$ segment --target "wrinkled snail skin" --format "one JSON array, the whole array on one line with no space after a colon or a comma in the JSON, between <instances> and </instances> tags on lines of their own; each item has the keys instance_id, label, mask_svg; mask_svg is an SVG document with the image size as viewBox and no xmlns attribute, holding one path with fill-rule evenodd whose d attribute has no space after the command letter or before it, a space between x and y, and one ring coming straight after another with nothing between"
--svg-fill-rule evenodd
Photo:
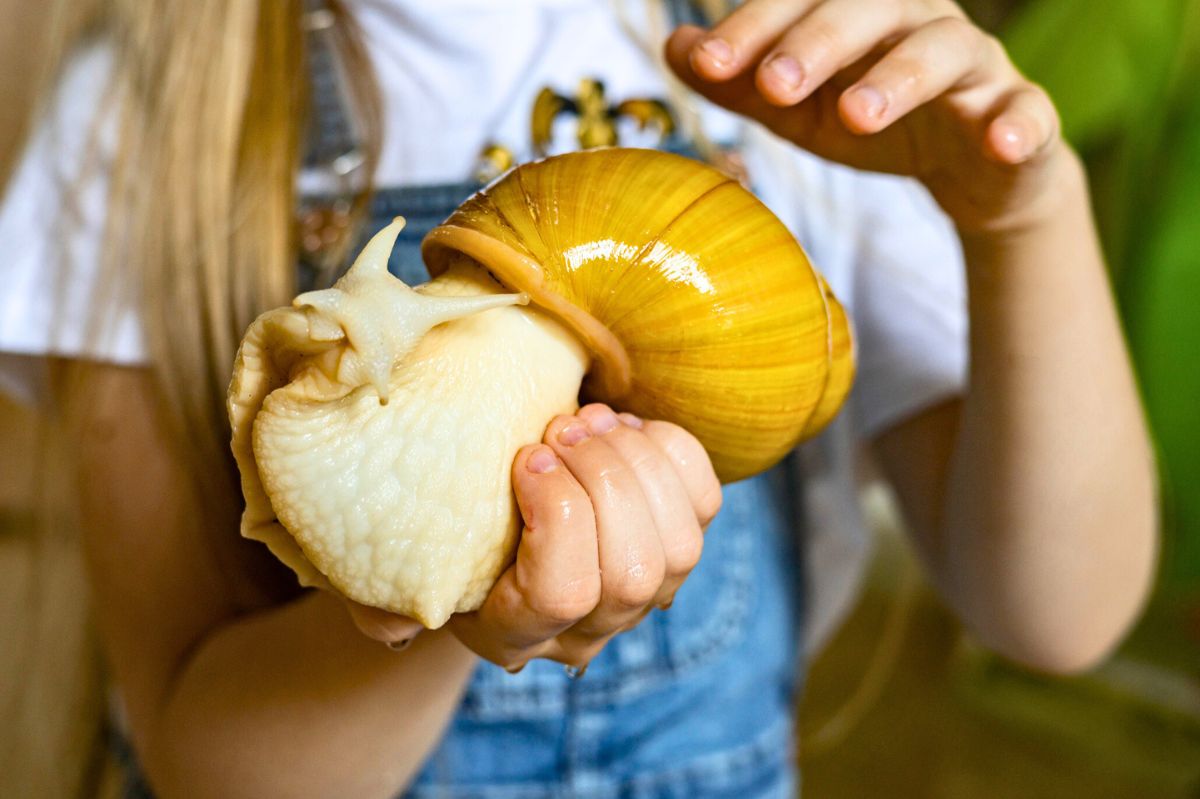
<instances>
[{"instance_id":1,"label":"wrinkled snail skin","mask_svg":"<svg viewBox=\"0 0 1200 799\"><path fill-rule=\"evenodd\" d=\"M511 464L519 447L539 440L554 415L576 411L580 392L641 416L677 422L704 443L722 480L736 480L769 467L837 414L853 379L853 341L845 313L786 228L743 187L703 164L657 152L614 148L569 154L521 166L476 195L426 238L422 253L435 279L414 291L386 272L386 263L402 221L377 234L335 288L299 295L292 306L267 312L250 327L239 350L229 394L232 441L246 499L242 535L264 542L307 585L332 588L358 602L413 617L430 628L443 625L452 613L477 609L514 552L520 521L511 486Z\"/></svg>"},{"instance_id":2,"label":"wrinkled snail skin","mask_svg":"<svg viewBox=\"0 0 1200 799\"><path fill-rule=\"evenodd\" d=\"M259 481L248 490L243 534L263 541L309 585L330 586L356 601L413 617L431 628L442 625L451 613L477 608L510 558L519 528L509 469L519 447L541 438L546 422L556 414L573 412L589 356L577 340L557 323L533 309L522 308L478 267L464 260L416 293L385 271L386 249L378 260L362 257L335 289L296 298L296 307L264 314L247 335L236 373L244 377L249 359L276 358L275 364L256 364L278 386L262 397L258 408L236 406L239 391L230 392L236 420L252 414L251 423L235 429L234 447L245 482ZM385 391L377 389L372 367L381 362L378 347L392 348ZM334 322L346 332L322 350L312 331L329 338ZM461 317L429 329L429 320L448 315ZM394 240L396 230L384 230L380 237ZM485 310L463 318L460 313L478 307Z\"/></svg>"}]
</instances>

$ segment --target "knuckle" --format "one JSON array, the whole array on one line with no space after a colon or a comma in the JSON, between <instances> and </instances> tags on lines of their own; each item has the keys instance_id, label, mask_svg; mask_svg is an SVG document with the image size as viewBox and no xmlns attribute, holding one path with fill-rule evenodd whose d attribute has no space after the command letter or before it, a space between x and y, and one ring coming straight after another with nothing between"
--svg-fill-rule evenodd
<instances>
[{"instance_id":1,"label":"knuckle","mask_svg":"<svg viewBox=\"0 0 1200 799\"><path fill-rule=\"evenodd\" d=\"M568 414L560 414L553 417L545 429L542 441L547 445L554 446L559 443L558 435L566 428L571 425L576 425L583 424L583 420L576 415Z\"/></svg>"},{"instance_id":2,"label":"knuckle","mask_svg":"<svg viewBox=\"0 0 1200 799\"><path fill-rule=\"evenodd\" d=\"M843 51L846 46L845 36L841 29L828 20L818 20L810 23L804 34L804 48L795 48L799 50L806 50L811 53L815 53L819 57ZM800 58L802 65L806 59Z\"/></svg>"},{"instance_id":3,"label":"knuckle","mask_svg":"<svg viewBox=\"0 0 1200 799\"><path fill-rule=\"evenodd\" d=\"M524 526L531 531L569 531L576 530L581 526L586 529L595 527L593 507L582 487L562 481L543 487L532 496L525 496L522 508Z\"/></svg>"},{"instance_id":4,"label":"knuckle","mask_svg":"<svg viewBox=\"0 0 1200 799\"><path fill-rule=\"evenodd\" d=\"M720 484L715 480L706 487L699 497L696 510L698 518L702 526L707 525L717 516L723 504L723 494Z\"/></svg>"},{"instance_id":5,"label":"knuckle","mask_svg":"<svg viewBox=\"0 0 1200 799\"><path fill-rule=\"evenodd\" d=\"M569 414L558 414L553 417L547 426L547 430L558 429L576 419L575 415Z\"/></svg>"},{"instance_id":6,"label":"knuckle","mask_svg":"<svg viewBox=\"0 0 1200 799\"><path fill-rule=\"evenodd\" d=\"M571 624L588 615L599 603L601 592L599 576L590 577L571 581L551 590L531 591L526 594L526 603L532 612L538 616L558 624Z\"/></svg>"},{"instance_id":7,"label":"knuckle","mask_svg":"<svg viewBox=\"0 0 1200 799\"><path fill-rule=\"evenodd\" d=\"M1030 84L1026 90L1029 94L1031 107L1034 109L1034 113L1044 115L1046 119L1054 121L1057 117L1057 110L1052 99L1046 90L1041 86L1034 84Z\"/></svg>"},{"instance_id":8,"label":"knuckle","mask_svg":"<svg viewBox=\"0 0 1200 799\"><path fill-rule=\"evenodd\" d=\"M658 473L658 468L661 461L655 457L654 453L643 449L630 455L627 462L629 470L635 475L653 475Z\"/></svg>"},{"instance_id":9,"label":"knuckle","mask_svg":"<svg viewBox=\"0 0 1200 799\"><path fill-rule=\"evenodd\" d=\"M954 0L919 0L919 4L922 5L927 16L934 19L944 17L965 17L966 13L962 9ZM911 0L897 0L904 5L912 1Z\"/></svg>"},{"instance_id":10,"label":"knuckle","mask_svg":"<svg viewBox=\"0 0 1200 799\"><path fill-rule=\"evenodd\" d=\"M1002 41L997 36L974 27L975 35L981 40L979 44L982 50L984 62L991 64L1007 65L1009 61L1007 51Z\"/></svg>"},{"instance_id":11,"label":"knuckle","mask_svg":"<svg viewBox=\"0 0 1200 799\"><path fill-rule=\"evenodd\" d=\"M1029 89L1029 109L1027 113L1044 142L1048 142L1058 137L1061 132L1061 121L1057 109L1048 93L1040 86L1032 85Z\"/></svg>"},{"instance_id":12,"label":"knuckle","mask_svg":"<svg viewBox=\"0 0 1200 799\"><path fill-rule=\"evenodd\" d=\"M896 14L907 6L910 0L877 0L877 13L886 15L889 19L894 18Z\"/></svg>"},{"instance_id":13,"label":"knuckle","mask_svg":"<svg viewBox=\"0 0 1200 799\"><path fill-rule=\"evenodd\" d=\"M606 637L594 640L585 645L581 646L574 654L575 662L570 664L578 667L582 667L587 665L599 655L612 637Z\"/></svg>"},{"instance_id":14,"label":"knuckle","mask_svg":"<svg viewBox=\"0 0 1200 799\"><path fill-rule=\"evenodd\" d=\"M691 572L699 562L702 554L704 539L698 524L677 537L666 551L667 569L674 575L685 575Z\"/></svg>"},{"instance_id":15,"label":"knuckle","mask_svg":"<svg viewBox=\"0 0 1200 799\"><path fill-rule=\"evenodd\" d=\"M927 61L919 55L909 51L894 53L887 58L883 73L879 77L879 83L885 86L890 86L902 88L915 84L919 85L925 82L928 75Z\"/></svg>"},{"instance_id":16,"label":"knuckle","mask_svg":"<svg viewBox=\"0 0 1200 799\"><path fill-rule=\"evenodd\" d=\"M678 459L685 456L691 450L694 437L680 426L670 422L657 420L646 424L646 433L674 458Z\"/></svg>"},{"instance_id":17,"label":"knuckle","mask_svg":"<svg viewBox=\"0 0 1200 799\"><path fill-rule=\"evenodd\" d=\"M545 503L553 509L555 518L564 524L572 523L593 524L593 517L592 506L583 487L572 481L545 492Z\"/></svg>"},{"instance_id":18,"label":"knuckle","mask_svg":"<svg viewBox=\"0 0 1200 799\"><path fill-rule=\"evenodd\" d=\"M634 609L643 607L651 602L660 587L663 578L662 569L652 569L648 565L639 563L628 569L614 580L608 592L613 602L627 609Z\"/></svg>"},{"instance_id":19,"label":"knuckle","mask_svg":"<svg viewBox=\"0 0 1200 799\"><path fill-rule=\"evenodd\" d=\"M937 18L928 23L927 28L934 31L943 36L950 37L957 45L979 44L979 39L983 36L982 32L968 21L957 15L944 15Z\"/></svg>"},{"instance_id":20,"label":"knuckle","mask_svg":"<svg viewBox=\"0 0 1200 799\"><path fill-rule=\"evenodd\" d=\"M607 498L620 497L630 491L637 483L637 477L632 466L615 456L599 466L595 474L595 485L589 483L589 494L595 501L601 501Z\"/></svg>"},{"instance_id":21,"label":"knuckle","mask_svg":"<svg viewBox=\"0 0 1200 799\"><path fill-rule=\"evenodd\" d=\"M543 654L548 658L557 662L578 667L585 666L601 652L614 633L613 629L595 630L583 630L578 626L565 631L554 638L552 647Z\"/></svg>"},{"instance_id":22,"label":"knuckle","mask_svg":"<svg viewBox=\"0 0 1200 799\"><path fill-rule=\"evenodd\" d=\"M636 478L631 464L623 459L616 451L597 453L601 461L598 465L596 476L605 482L615 485L622 485Z\"/></svg>"},{"instance_id":23,"label":"knuckle","mask_svg":"<svg viewBox=\"0 0 1200 799\"><path fill-rule=\"evenodd\" d=\"M531 658L526 654L513 652L490 658L486 658L496 665L512 673L516 673L522 670L528 663Z\"/></svg>"},{"instance_id":24,"label":"knuckle","mask_svg":"<svg viewBox=\"0 0 1200 799\"><path fill-rule=\"evenodd\" d=\"M722 35L727 39L740 41L752 37L755 32L761 30L772 22L768 10L761 5L754 2L748 2L733 10L720 25Z\"/></svg>"},{"instance_id":25,"label":"knuckle","mask_svg":"<svg viewBox=\"0 0 1200 799\"><path fill-rule=\"evenodd\" d=\"M586 643L573 643L568 646L561 647L559 651L552 655L549 659L575 669L582 670L586 669L592 660L596 658L603 649L608 639L590 640Z\"/></svg>"}]
</instances>

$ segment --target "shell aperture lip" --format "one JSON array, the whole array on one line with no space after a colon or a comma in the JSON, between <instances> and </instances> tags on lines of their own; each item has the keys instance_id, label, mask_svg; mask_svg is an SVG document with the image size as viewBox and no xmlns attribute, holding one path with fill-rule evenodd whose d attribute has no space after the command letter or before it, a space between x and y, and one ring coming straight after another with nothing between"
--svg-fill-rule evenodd
<instances>
[{"instance_id":1,"label":"shell aperture lip","mask_svg":"<svg viewBox=\"0 0 1200 799\"><path fill-rule=\"evenodd\" d=\"M497 307L528 304L528 297L523 294L505 294L451 297L431 296L412 289L387 272L387 262L396 239L406 223L401 216L377 233L359 255L350 269L332 288L304 293L294 298L293 307L309 312L310 335L317 340L337 340L336 330L341 330L349 345L338 363L336 380L350 387L370 385L376 389L380 403L386 405L389 398L389 378L394 367L408 356L427 332L438 324Z\"/></svg>"}]
</instances>

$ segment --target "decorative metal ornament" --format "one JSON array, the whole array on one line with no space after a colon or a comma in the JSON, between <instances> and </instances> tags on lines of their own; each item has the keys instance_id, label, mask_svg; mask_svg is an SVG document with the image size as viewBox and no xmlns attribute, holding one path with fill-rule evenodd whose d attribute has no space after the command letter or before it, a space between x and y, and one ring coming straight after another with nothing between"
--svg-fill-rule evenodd
<instances>
[{"instance_id":1,"label":"decorative metal ornament","mask_svg":"<svg viewBox=\"0 0 1200 799\"><path fill-rule=\"evenodd\" d=\"M620 118L631 118L637 122L640 130L645 130L653 124L658 130L662 141L675 131L675 121L668 106L661 100L650 98L629 99L617 104L610 104L607 99L603 82L593 78L585 78L580 81L577 97L569 98L558 94L548 87L542 89L535 101L531 121L531 136L534 153L539 157L547 157L552 139L554 122L565 113L578 118L576 137L581 150L620 144L616 124Z\"/></svg>"}]
</instances>

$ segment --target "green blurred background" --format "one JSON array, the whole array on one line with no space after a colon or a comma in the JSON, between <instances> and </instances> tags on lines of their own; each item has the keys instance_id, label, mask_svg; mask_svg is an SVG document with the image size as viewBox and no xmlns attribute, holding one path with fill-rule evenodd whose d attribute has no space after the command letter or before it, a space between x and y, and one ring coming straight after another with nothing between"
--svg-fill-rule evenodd
<instances>
[{"instance_id":1,"label":"green blurred background","mask_svg":"<svg viewBox=\"0 0 1200 799\"><path fill-rule=\"evenodd\" d=\"M1016 668L976 648L921 580L883 489L870 502L880 541L861 602L849 622L812 668L802 715L801 751L806 794L819 797L915 797L962 798L1103 797L1149 799L1200 796L1200 307L1200 0L964 0L969 13L1004 40L1019 68L1050 91L1062 116L1065 134L1087 162L1100 230L1157 447L1162 485L1164 547L1159 581L1145 616L1116 656L1089 676L1048 679Z\"/></svg>"},{"instance_id":2,"label":"green blurred background","mask_svg":"<svg viewBox=\"0 0 1200 799\"><path fill-rule=\"evenodd\" d=\"M1036 0L1019 9L1001 30L1016 63L1051 92L1062 115L1065 135L1083 154L1089 166L1102 236L1159 450L1163 481L1166 542L1162 590L1176 597L1200 590L1200 309L1200 159L1200 3L1189 0Z\"/></svg>"}]
</instances>

